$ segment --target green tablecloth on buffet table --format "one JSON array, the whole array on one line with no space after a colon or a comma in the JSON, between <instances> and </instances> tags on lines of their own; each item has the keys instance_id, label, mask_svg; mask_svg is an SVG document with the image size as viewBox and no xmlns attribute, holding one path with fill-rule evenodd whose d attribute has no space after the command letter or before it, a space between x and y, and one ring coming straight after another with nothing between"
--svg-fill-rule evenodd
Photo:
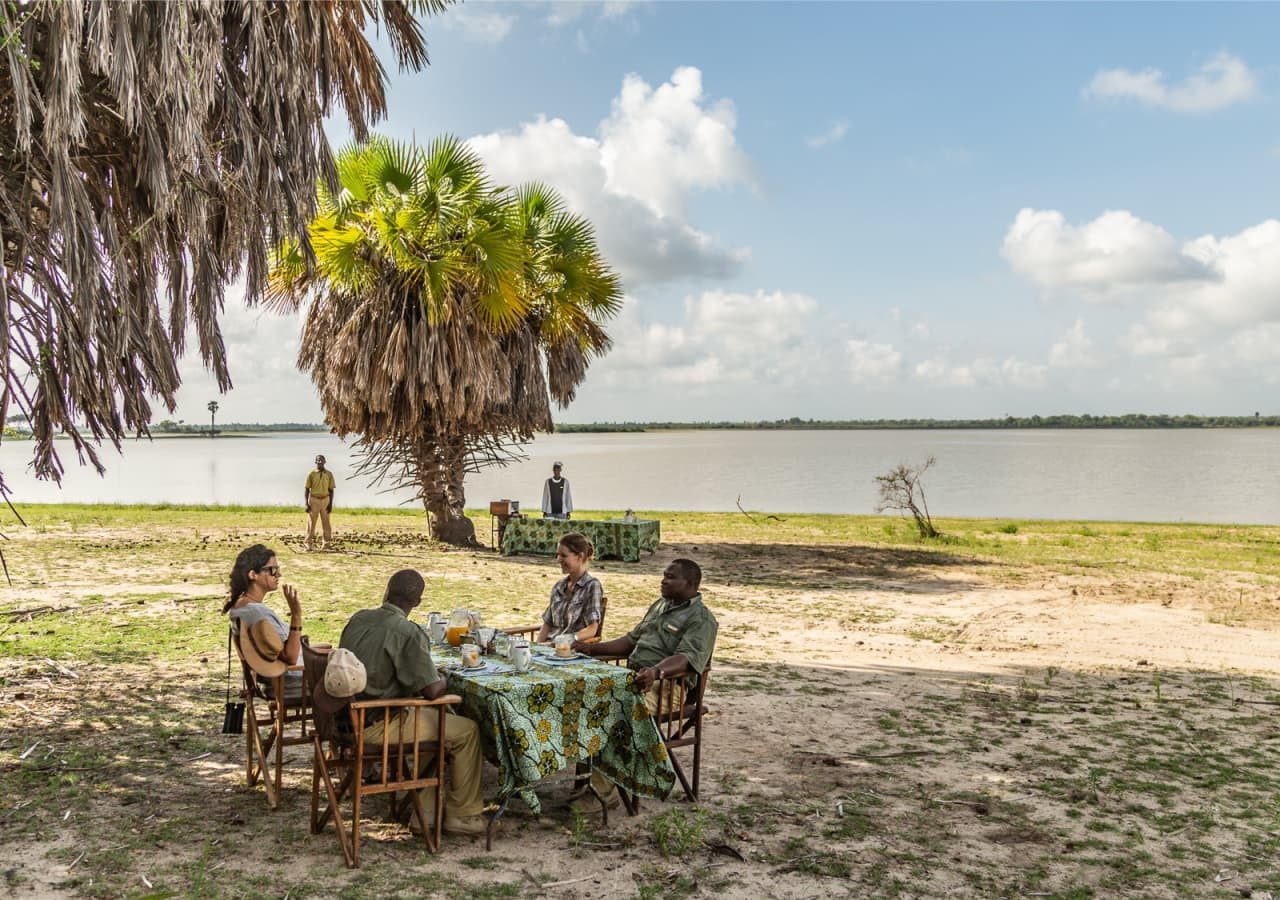
<instances>
[{"instance_id":1,"label":"green tablecloth on buffet table","mask_svg":"<svg viewBox=\"0 0 1280 900\"><path fill-rule=\"evenodd\" d=\"M589 538L594 545L596 558L614 557L630 562L638 561L642 550L656 552L660 539L660 522L656 520L567 520L520 518L509 520L503 535L501 551L503 555L513 555L521 552L554 556L560 537L567 533L577 531Z\"/></svg>"},{"instance_id":2,"label":"green tablecloth on buffet table","mask_svg":"<svg viewBox=\"0 0 1280 900\"><path fill-rule=\"evenodd\" d=\"M660 800L668 796L676 777L665 744L634 683L634 673L626 668L590 659L555 665L537 662L543 649L538 647L529 673L516 673L505 659L485 656L485 661L498 664L499 673L475 675L460 669L457 649L433 647L433 656L446 676L449 691L463 697L458 711L477 723L485 756L497 765L500 801L519 793L535 811L541 806L531 788L540 780L580 760L596 757L592 767L626 790Z\"/></svg>"}]
</instances>

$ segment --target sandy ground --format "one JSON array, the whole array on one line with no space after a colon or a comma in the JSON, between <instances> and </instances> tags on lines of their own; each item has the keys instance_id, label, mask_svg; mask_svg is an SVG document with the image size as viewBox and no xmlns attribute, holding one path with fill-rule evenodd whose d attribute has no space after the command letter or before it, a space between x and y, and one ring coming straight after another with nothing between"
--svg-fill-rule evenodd
<instances>
[{"instance_id":1,"label":"sandy ground","mask_svg":"<svg viewBox=\"0 0 1280 900\"><path fill-rule=\"evenodd\" d=\"M815 560L803 547L777 547L745 568L742 550L702 537L695 553L710 571L743 573L704 586L722 625L707 718L701 803L647 801L635 819L620 810L577 827L556 802L568 785L550 787L541 818L517 808L491 854L480 841L447 837L440 856L426 857L404 829L371 823L360 872L345 871L334 837L306 833L311 771L306 753L292 751L281 809L270 812L260 791L245 788L240 741L211 733L208 689L221 658L162 665L61 662L0 657L0 694L10 706L0 739L8 774L18 771L17 752L40 739L32 760L51 750L62 784L0 799L0 866L13 896L173 894L221 896L601 896L1265 896L1277 886L1278 785L1266 761L1278 743L1276 630L1268 625L1214 623L1202 583L1142 572L1108 577L1021 570L1014 579L999 566L893 562L886 575L862 575L867 550L829 547L810 586L792 576ZM613 578L654 584L664 562L694 550L678 536L636 570L612 566ZM68 600L64 589L34 588L5 609ZM1274 585L1243 579L1241 600L1280 604ZM94 748L105 771L72 772L76 747ZM690 833L689 848L661 847L670 826ZM165 682L196 686L177 697L156 688ZM134 600L132 615L156 614L148 602ZM521 564L479 554L486 567ZM618 628L640 607L618 610Z\"/></svg>"}]
</instances>

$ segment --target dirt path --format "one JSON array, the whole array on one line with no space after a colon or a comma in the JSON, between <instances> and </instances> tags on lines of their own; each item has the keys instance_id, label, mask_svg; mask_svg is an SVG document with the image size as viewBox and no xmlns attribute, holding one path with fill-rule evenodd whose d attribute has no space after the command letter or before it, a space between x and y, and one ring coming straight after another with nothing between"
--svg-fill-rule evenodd
<instances>
[{"instance_id":1,"label":"dirt path","mask_svg":"<svg viewBox=\"0 0 1280 900\"><path fill-rule=\"evenodd\" d=\"M1 617L0 696L0 861L8 893L17 896L455 896L640 897L1012 896L1248 896L1280 891L1280 775L1271 763L1278 746L1276 633L1269 621L1233 622L1205 581L1139 572L1113 577L1003 567L974 559L923 565L915 555L853 546L776 546L760 556L706 534L680 534L640 566L598 565L611 595L612 632L637 619L669 558L694 554L712 574L705 595L721 622L703 768L702 804L646 802L639 817L577 822L555 803L568 786L551 788L541 818L517 808L492 854L475 841L448 838L440 857L427 857L404 829L373 823L360 872L344 870L334 837L307 834L310 769L305 753L292 753L281 809L270 813L261 792L244 787L240 742L217 734L224 660L209 609L220 588L207 574L254 534L246 528L196 535L157 527L144 539L107 528L21 537L9 558L33 575L6 594L0 612L47 606L60 610L25 621ZM546 561L440 551L418 541L368 539L348 555L282 555L282 564L305 578L309 627L334 632L405 556L432 574L441 605L471 589L486 598L488 620L503 623L532 617L554 573ZM1270 583L1223 572L1242 608L1274 603ZM147 641L186 642L182 653L145 653ZM75 553L90 561L58 576L55 561ZM349 590L324 592L339 576ZM55 637L67 654L43 650Z\"/></svg>"}]
</instances>

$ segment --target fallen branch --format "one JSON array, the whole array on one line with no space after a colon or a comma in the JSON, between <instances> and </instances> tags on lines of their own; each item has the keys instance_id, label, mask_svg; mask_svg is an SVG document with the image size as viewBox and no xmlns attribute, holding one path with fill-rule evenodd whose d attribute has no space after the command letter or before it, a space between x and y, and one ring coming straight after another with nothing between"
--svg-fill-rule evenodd
<instances>
[{"instance_id":1,"label":"fallen branch","mask_svg":"<svg viewBox=\"0 0 1280 900\"><path fill-rule=\"evenodd\" d=\"M45 605L27 609L13 610L0 614L9 617L10 621L17 621L21 620L26 621L49 612L62 611L71 607L66 607L56 608L50 605Z\"/></svg>"},{"instance_id":2,"label":"fallen branch","mask_svg":"<svg viewBox=\"0 0 1280 900\"><path fill-rule=\"evenodd\" d=\"M78 679L79 677L75 672L63 666L50 658L44 658L43 661L44 662L55 669L61 674L74 679Z\"/></svg>"},{"instance_id":3,"label":"fallen branch","mask_svg":"<svg viewBox=\"0 0 1280 900\"><path fill-rule=\"evenodd\" d=\"M738 508L748 519L754 523L758 520L752 516L741 506L741 495L738 495L736 503ZM764 517L767 520L771 520L779 522L786 521L783 519L773 514L769 514Z\"/></svg>"},{"instance_id":4,"label":"fallen branch","mask_svg":"<svg viewBox=\"0 0 1280 900\"><path fill-rule=\"evenodd\" d=\"M548 883L540 885L543 889L555 888L579 883L595 879L599 875L593 874L587 876L574 879Z\"/></svg>"},{"instance_id":5,"label":"fallen branch","mask_svg":"<svg viewBox=\"0 0 1280 900\"><path fill-rule=\"evenodd\" d=\"M845 758L868 759L879 759L899 757L917 756L928 755L939 752L934 750L907 750L884 754L853 754Z\"/></svg>"}]
</instances>

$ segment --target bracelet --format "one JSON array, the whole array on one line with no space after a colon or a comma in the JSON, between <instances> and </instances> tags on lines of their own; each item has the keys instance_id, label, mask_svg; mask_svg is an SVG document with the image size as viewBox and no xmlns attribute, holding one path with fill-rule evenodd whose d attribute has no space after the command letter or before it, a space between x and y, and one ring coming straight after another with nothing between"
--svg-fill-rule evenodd
<instances>
[{"instance_id":1,"label":"bracelet","mask_svg":"<svg viewBox=\"0 0 1280 900\"><path fill-rule=\"evenodd\" d=\"M302 630L302 626L291 626L289 630L292 632L296 631L300 631Z\"/></svg>"}]
</instances>

